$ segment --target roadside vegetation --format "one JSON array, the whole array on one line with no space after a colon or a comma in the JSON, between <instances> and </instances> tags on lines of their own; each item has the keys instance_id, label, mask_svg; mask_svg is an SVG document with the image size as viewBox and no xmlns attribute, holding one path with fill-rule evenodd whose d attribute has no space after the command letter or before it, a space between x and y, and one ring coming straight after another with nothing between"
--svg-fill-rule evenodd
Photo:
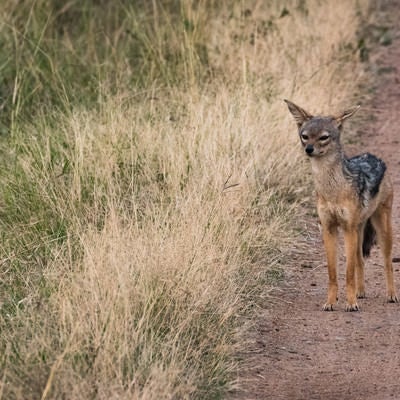
<instances>
[{"instance_id":1,"label":"roadside vegetation","mask_svg":"<svg viewBox=\"0 0 400 400\"><path fill-rule=\"evenodd\" d=\"M235 386L235 376L240 364L235 355L242 344L241 321L267 293L272 277L284 273L285 263L300 229L301 203L310 199L309 179L296 136L296 130L282 100L287 97L315 112L349 107L362 76L357 30L367 13L368 2L352 0L214 1L167 0L163 1L49 0L22 2L3 0L0 12L0 399L219 399Z\"/></svg>"}]
</instances>

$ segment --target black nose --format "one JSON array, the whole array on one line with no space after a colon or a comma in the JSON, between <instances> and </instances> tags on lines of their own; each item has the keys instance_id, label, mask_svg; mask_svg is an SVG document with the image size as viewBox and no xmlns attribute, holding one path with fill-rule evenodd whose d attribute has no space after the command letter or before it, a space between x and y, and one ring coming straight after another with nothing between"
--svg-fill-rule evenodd
<instances>
[{"instance_id":1,"label":"black nose","mask_svg":"<svg viewBox=\"0 0 400 400\"><path fill-rule=\"evenodd\" d=\"M313 145L309 144L305 147L305 152L310 155L313 153L314 149Z\"/></svg>"}]
</instances>

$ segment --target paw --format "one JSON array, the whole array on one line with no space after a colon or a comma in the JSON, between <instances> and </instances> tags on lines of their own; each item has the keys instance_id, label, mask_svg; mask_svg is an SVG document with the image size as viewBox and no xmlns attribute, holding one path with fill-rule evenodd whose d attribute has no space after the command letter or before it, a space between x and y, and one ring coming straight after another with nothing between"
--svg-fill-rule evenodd
<instances>
[{"instance_id":1,"label":"paw","mask_svg":"<svg viewBox=\"0 0 400 400\"><path fill-rule=\"evenodd\" d=\"M366 296L365 291L361 291L357 292L356 296L358 299L362 299L366 298Z\"/></svg>"},{"instance_id":2,"label":"paw","mask_svg":"<svg viewBox=\"0 0 400 400\"><path fill-rule=\"evenodd\" d=\"M329 303L325 303L322 308L323 311L334 311L333 306L333 304Z\"/></svg>"},{"instance_id":3,"label":"paw","mask_svg":"<svg viewBox=\"0 0 400 400\"><path fill-rule=\"evenodd\" d=\"M360 309L357 303L352 303L354 304L347 303L346 308L346 310L347 312L360 311Z\"/></svg>"},{"instance_id":4,"label":"paw","mask_svg":"<svg viewBox=\"0 0 400 400\"><path fill-rule=\"evenodd\" d=\"M399 301L399 300L395 293L388 295L387 298L387 302L390 303L398 303Z\"/></svg>"}]
</instances>

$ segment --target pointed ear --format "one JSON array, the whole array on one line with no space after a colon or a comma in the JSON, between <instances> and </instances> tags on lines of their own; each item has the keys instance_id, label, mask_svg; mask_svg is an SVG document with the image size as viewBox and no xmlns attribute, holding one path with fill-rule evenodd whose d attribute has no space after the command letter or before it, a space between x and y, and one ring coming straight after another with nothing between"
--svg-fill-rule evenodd
<instances>
[{"instance_id":1,"label":"pointed ear","mask_svg":"<svg viewBox=\"0 0 400 400\"><path fill-rule=\"evenodd\" d=\"M358 105L356 106L346 110L340 114L334 117L339 127L340 127L345 120L349 118L353 115L359 110L360 106L361 105Z\"/></svg>"},{"instance_id":2,"label":"pointed ear","mask_svg":"<svg viewBox=\"0 0 400 400\"><path fill-rule=\"evenodd\" d=\"M284 99L287 105L290 112L293 116L299 128L303 125L303 123L313 118L313 116L300 107L293 103L288 100Z\"/></svg>"}]
</instances>

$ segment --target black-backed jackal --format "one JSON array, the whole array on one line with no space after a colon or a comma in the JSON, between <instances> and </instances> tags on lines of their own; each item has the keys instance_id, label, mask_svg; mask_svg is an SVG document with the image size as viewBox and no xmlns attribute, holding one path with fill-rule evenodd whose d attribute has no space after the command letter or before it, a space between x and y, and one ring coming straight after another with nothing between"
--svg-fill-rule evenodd
<instances>
[{"instance_id":1,"label":"black-backed jackal","mask_svg":"<svg viewBox=\"0 0 400 400\"><path fill-rule=\"evenodd\" d=\"M333 306L337 301L338 292L337 269L337 247L338 227L342 228L344 232L346 263L346 277L347 311L358 311L357 298L365 298L364 271L364 256L368 256L376 236L383 255L387 289L387 302L399 302L394 288L392 259L392 233L391 216L393 196L392 184L386 170L386 165L382 160L368 153L350 158L345 156L340 140L343 122L358 110L359 105L335 116L313 116L292 102L285 100L289 109L297 124L300 140L305 152L310 158L317 197L317 209L321 224L328 267L329 280L327 301L322 308L327 311L333 310Z\"/></svg>"}]
</instances>

